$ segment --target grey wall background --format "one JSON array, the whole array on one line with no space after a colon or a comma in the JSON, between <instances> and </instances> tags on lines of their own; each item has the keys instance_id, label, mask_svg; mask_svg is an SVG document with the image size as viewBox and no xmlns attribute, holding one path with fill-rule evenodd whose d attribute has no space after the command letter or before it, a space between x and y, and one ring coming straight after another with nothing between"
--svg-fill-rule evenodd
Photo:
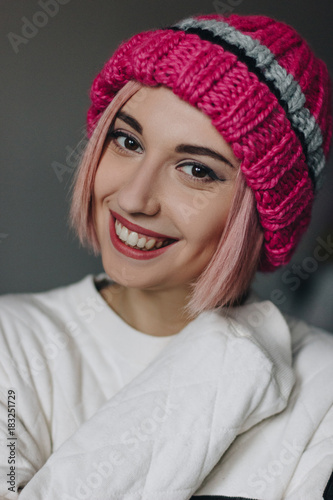
<instances>
[{"instance_id":1,"label":"grey wall background","mask_svg":"<svg viewBox=\"0 0 333 500\"><path fill-rule=\"evenodd\" d=\"M269 15L293 25L308 41L318 56L324 59L333 75L333 4L331 0L281 0L277 1L251 0L170 0L166 1L146 0L1 0L0 6L1 84L1 123L0 244L1 266L0 294L7 293L43 291L77 281L89 273L97 273L103 270L100 259L94 257L81 248L68 228L66 220L69 206L68 191L73 172L75 155L84 136L85 116L89 105L88 90L94 77L121 41L139 31L161 27L194 13L230 12ZM333 332L333 243L333 177L332 158L328 165L325 183L316 204L310 230L304 238L293 260L287 267L272 275L258 275L254 287L262 297L270 299L285 311L301 317ZM320 262L313 255L318 244L322 247L321 254L326 259ZM67 169L57 177L55 169L61 165ZM40 26L24 29L31 22ZM23 41L15 36L25 36Z\"/></svg>"}]
</instances>

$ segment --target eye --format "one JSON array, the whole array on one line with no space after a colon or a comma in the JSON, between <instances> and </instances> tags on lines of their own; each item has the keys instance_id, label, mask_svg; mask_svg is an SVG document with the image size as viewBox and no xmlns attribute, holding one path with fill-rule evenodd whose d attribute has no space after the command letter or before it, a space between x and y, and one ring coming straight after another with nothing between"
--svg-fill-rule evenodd
<instances>
[{"instance_id":1,"label":"eye","mask_svg":"<svg viewBox=\"0 0 333 500\"><path fill-rule=\"evenodd\" d=\"M189 176L190 180L204 182L223 181L224 179L218 178L214 171L207 167L201 164L197 163L186 163L188 164L183 164L178 167L179 169Z\"/></svg>"},{"instance_id":2,"label":"eye","mask_svg":"<svg viewBox=\"0 0 333 500\"><path fill-rule=\"evenodd\" d=\"M122 150L134 152L138 152L142 153L143 149L139 142L131 135L122 131L112 131L108 133L108 138L110 138L112 143L118 148Z\"/></svg>"}]
</instances>

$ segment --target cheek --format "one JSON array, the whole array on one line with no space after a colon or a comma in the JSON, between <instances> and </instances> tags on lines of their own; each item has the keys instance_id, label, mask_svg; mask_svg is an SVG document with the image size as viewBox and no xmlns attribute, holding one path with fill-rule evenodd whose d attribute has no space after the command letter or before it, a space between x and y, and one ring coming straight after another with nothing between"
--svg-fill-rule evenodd
<instances>
[{"instance_id":1,"label":"cheek","mask_svg":"<svg viewBox=\"0 0 333 500\"><path fill-rule=\"evenodd\" d=\"M195 231L197 243L200 244L204 243L206 247L213 247L215 248L219 241L225 225L226 218L220 214L217 218L215 215L210 214L202 220L199 220L193 232Z\"/></svg>"},{"instance_id":2,"label":"cheek","mask_svg":"<svg viewBox=\"0 0 333 500\"><path fill-rule=\"evenodd\" d=\"M116 158L112 153L106 150L102 156L96 171L94 185L94 197L97 204L101 204L105 198L120 190L126 181L126 165L126 161L120 158Z\"/></svg>"},{"instance_id":3,"label":"cheek","mask_svg":"<svg viewBox=\"0 0 333 500\"><path fill-rule=\"evenodd\" d=\"M219 241L226 224L232 201L232 187L229 189L223 189L213 192L207 192L203 191L197 192L181 214L180 212L183 229L183 233L194 243L199 247L203 244L206 246L216 246Z\"/></svg>"},{"instance_id":4,"label":"cheek","mask_svg":"<svg viewBox=\"0 0 333 500\"><path fill-rule=\"evenodd\" d=\"M105 168L105 164L101 160L97 169L95 176L93 191L92 196L92 214L94 226L97 233L102 229L104 211L103 210L103 203L105 199L110 193L109 189L110 183L110 175L107 168Z\"/></svg>"},{"instance_id":5,"label":"cheek","mask_svg":"<svg viewBox=\"0 0 333 500\"><path fill-rule=\"evenodd\" d=\"M94 188L94 196L97 202L104 197L107 190L110 185L111 177L111 169L109 169L106 161L102 159L99 164L95 175Z\"/></svg>"},{"instance_id":6,"label":"cheek","mask_svg":"<svg viewBox=\"0 0 333 500\"><path fill-rule=\"evenodd\" d=\"M119 165L115 164L115 162L110 160L107 155L104 155L101 160L98 166L95 176L93 194L94 199L94 203L97 207L102 205L106 197L108 197L120 189L123 181L121 174L122 170Z\"/></svg>"}]
</instances>

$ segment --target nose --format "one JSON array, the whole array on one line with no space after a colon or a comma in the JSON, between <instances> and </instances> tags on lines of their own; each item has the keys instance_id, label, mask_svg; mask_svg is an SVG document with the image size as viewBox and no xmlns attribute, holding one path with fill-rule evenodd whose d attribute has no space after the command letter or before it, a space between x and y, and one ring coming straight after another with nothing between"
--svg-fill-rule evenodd
<instances>
[{"instance_id":1,"label":"nose","mask_svg":"<svg viewBox=\"0 0 333 500\"><path fill-rule=\"evenodd\" d=\"M118 205L124 212L131 213L140 213L152 216L157 214L160 210L160 196L161 194L159 188L160 178L158 165L154 165L150 162L144 160L141 164L137 165L134 172L131 172L130 177L125 180L123 185L118 193Z\"/></svg>"}]
</instances>

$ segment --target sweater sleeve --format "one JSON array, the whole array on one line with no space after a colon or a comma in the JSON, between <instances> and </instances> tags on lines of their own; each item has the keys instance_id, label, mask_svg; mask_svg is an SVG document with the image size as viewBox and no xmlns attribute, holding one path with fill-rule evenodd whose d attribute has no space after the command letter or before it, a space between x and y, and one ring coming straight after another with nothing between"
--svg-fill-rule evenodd
<instances>
[{"instance_id":1,"label":"sweater sleeve","mask_svg":"<svg viewBox=\"0 0 333 500\"><path fill-rule=\"evenodd\" d=\"M0 318L0 445L0 499L14 500L18 498L18 493L41 468L51 454L51 438L50 427L45 410L45 404L51 393L51 379L46 364L43 368L43 383L45 387L45 394L49 394L43 401L37 391L35 384L31 350L27 351L24 346L24 339L32 336L29 327L23 322L4 314Z\"/></svg>"},{"instance_id":2,"label":"sweater sleeve","mask_svg":"<svg viewBox=\"0 0 333 500\"><path fill-rule=\"evenodd\" d=\"M329 485L332 481L333 473L333 406L331 406L312 437L302 455L286 491L284 498L287 500L299 500L300 498L306 500L333 500L333 484Z\"/></svg>"},{"instance_id":3,"label":"sweater sleeve","mask_svg":"<svg viewBox=\"0 0 333 500\"><path fill-rule=\"evenodd\" d=\"M333 395L331 382L333 374L333 335L315 326L306 324L300 320L287 316L287 320L293 336L293 349L295 353L298 375L303 388L298 395L298 406L304 415L299 421L299 426L295 433L301 432L307 419L309 429L313 427L314 431L305 444L294 471L285 491L283 498L287 500L333 500Z\"/></svg>"},{"instance_id":4,"label":"sweater sleeve","mask_svg":"<svg viewBox=\"0 0 333 500\"><path fill-rule=\"evenodd\" d=\"M19 496L23 500L39 500L52 499L67 500L112 498L116 500L135 500L139 498L152 498L180 500L190 498L233 441L237 435L267 417L284 408L294 380L288 357L270 359L244 328L234 322L221 318L212 318L212 323L208 325L206 315L199 324L187 326L145 370L108 401L50 456L47 461L23 489ZM232 384L237 392L238 398L229 389Z\"/></svg>"}]
</instances>

